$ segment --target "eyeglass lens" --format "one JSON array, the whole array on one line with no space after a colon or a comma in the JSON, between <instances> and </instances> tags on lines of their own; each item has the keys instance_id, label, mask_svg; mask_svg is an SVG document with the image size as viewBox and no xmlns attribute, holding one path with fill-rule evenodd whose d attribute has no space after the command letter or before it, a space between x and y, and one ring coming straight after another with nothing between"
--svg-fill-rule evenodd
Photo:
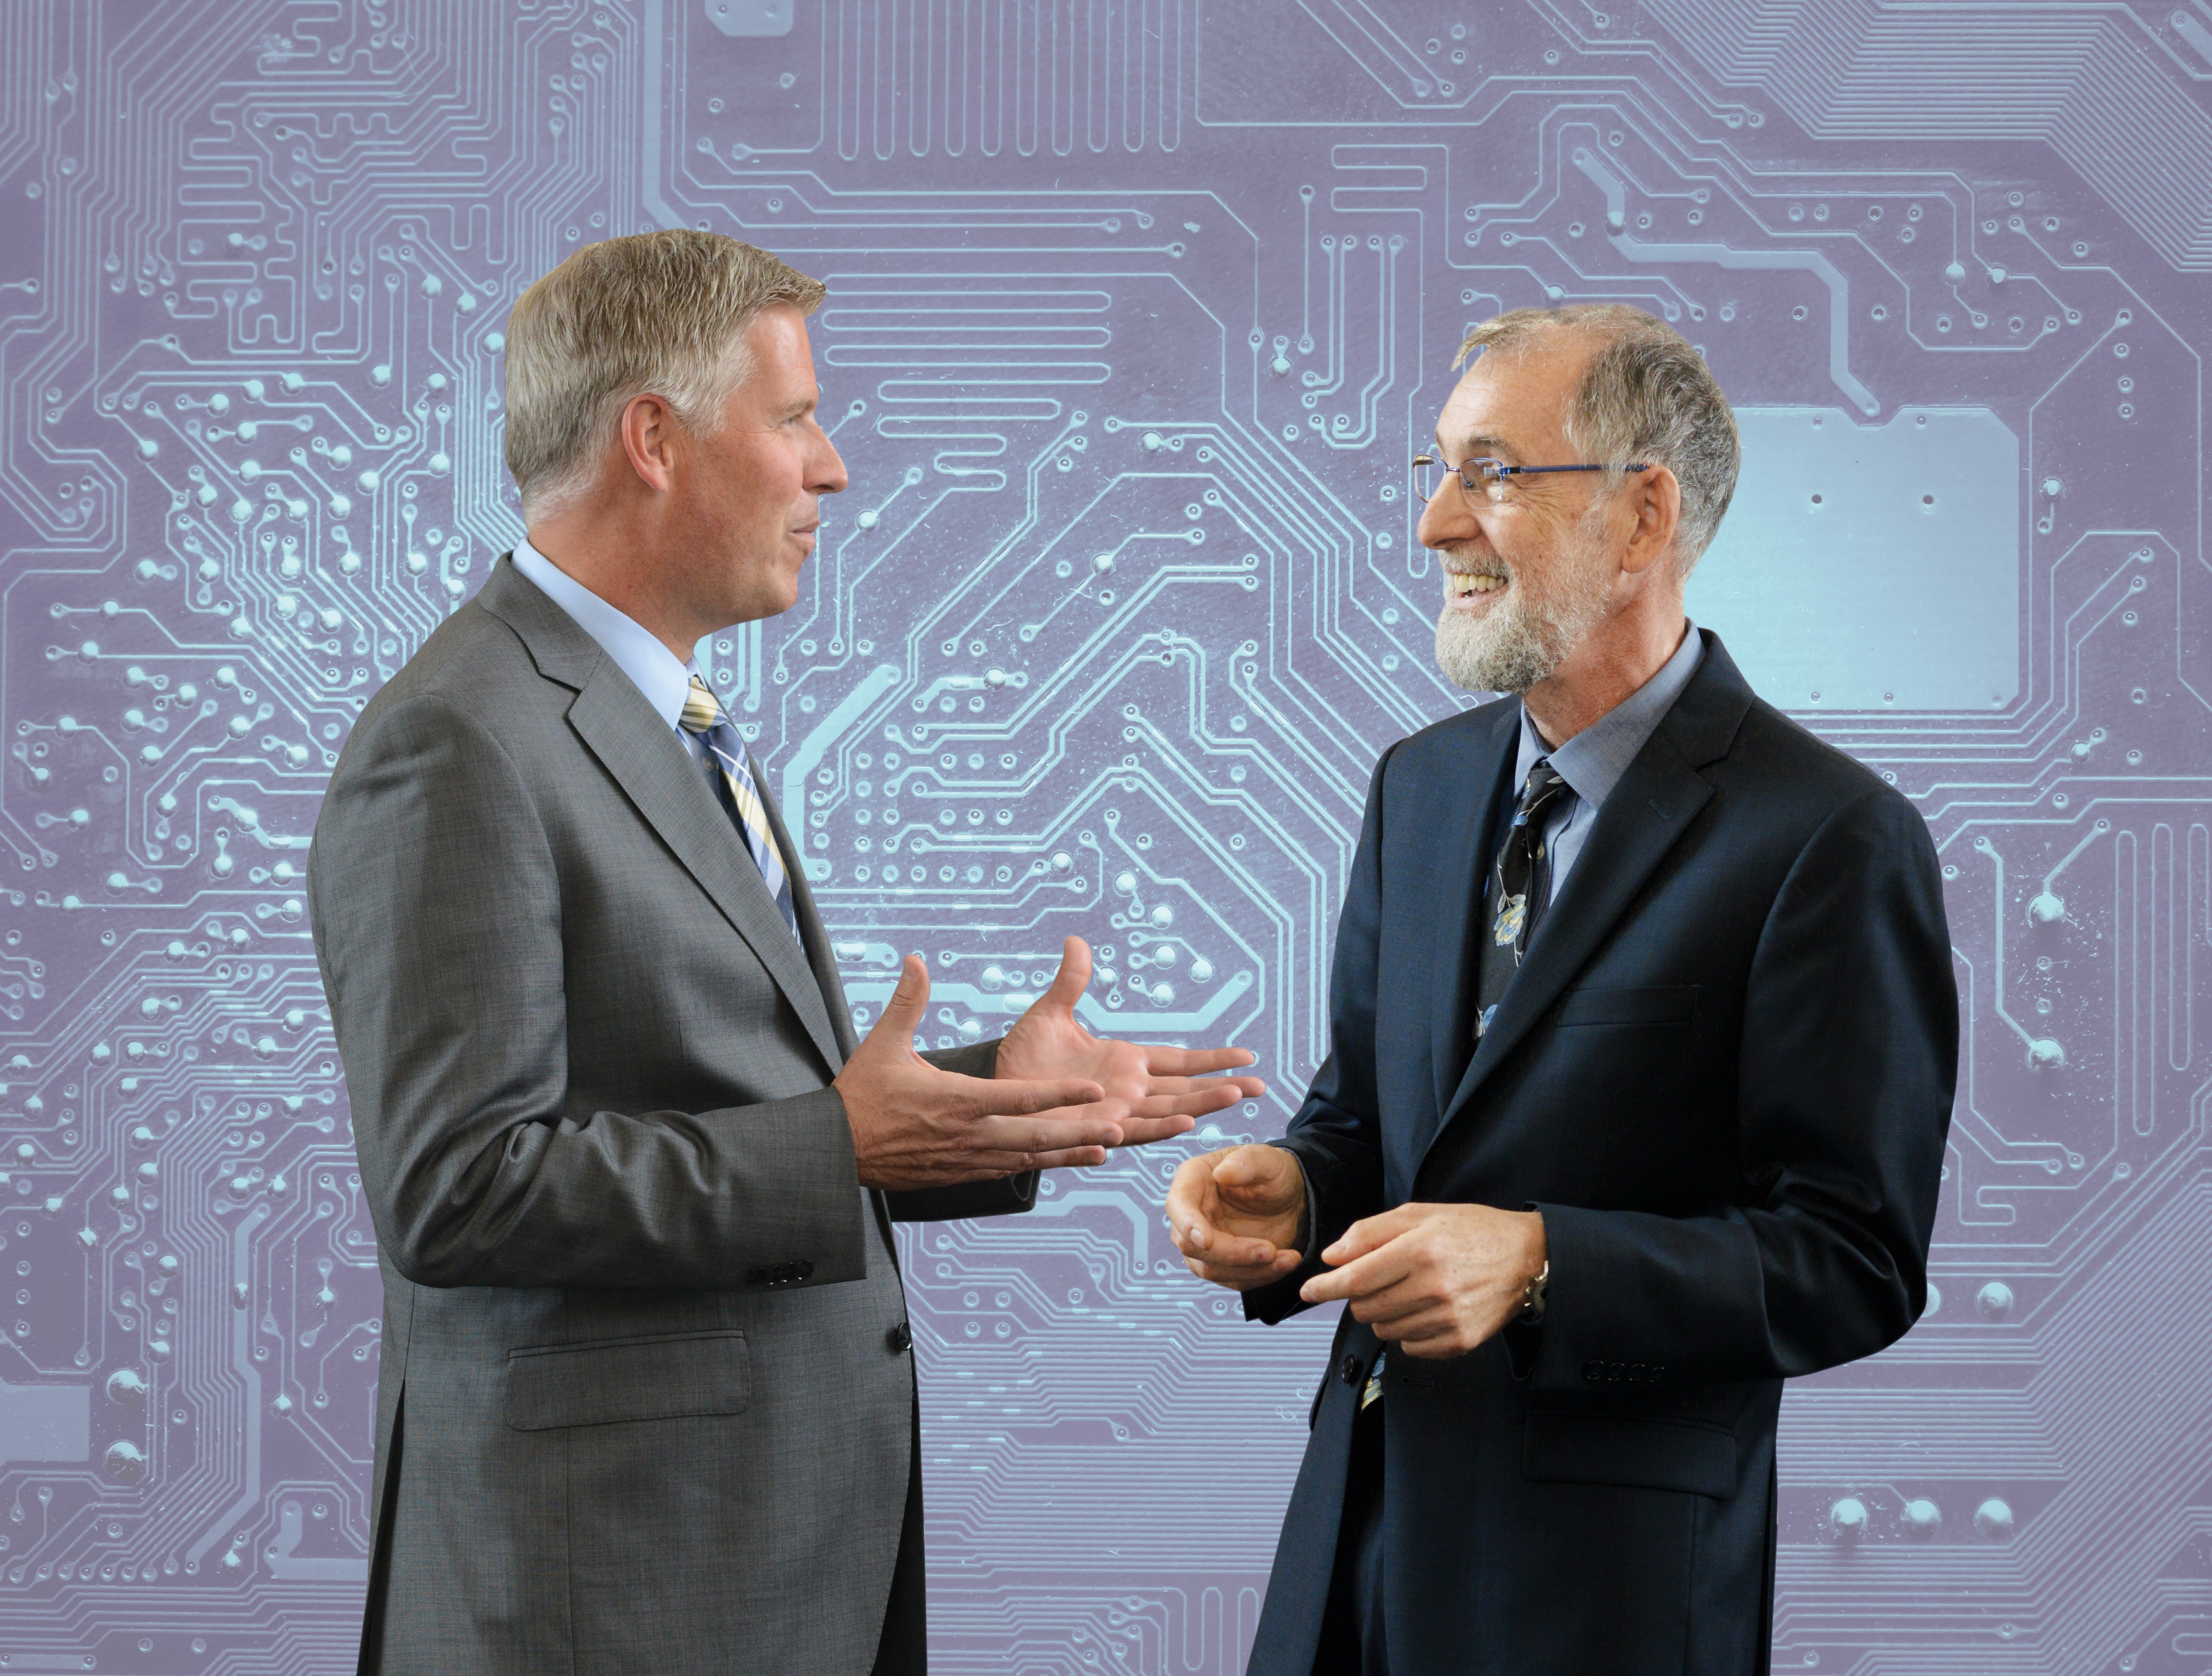
<instances>
[{"instance_id":1,"label":"eyeglass lens","mask_svg":"<svg viewBox=\"0 0 2212 1676\"><path fill-rule=\"evenodd\" d=\"M1415 467L1419 489L1425 503L1453 483L1459 474L1440 461L1431 459L1428 462ZM1478 485L1476 491L1494 503L1503 498L1504 479L1492 476L1486 476L1480 463L1471 460L1464 464L1465 480Z\"/></svg>"}]
</instances>

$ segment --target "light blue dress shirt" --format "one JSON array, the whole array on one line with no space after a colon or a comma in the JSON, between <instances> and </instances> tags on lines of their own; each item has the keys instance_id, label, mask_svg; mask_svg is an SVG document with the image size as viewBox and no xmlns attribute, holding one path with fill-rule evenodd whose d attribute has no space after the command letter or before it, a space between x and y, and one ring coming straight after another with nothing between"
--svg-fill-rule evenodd
<instances>
[{"instance_id":1,"label":"light blue dress shirt","mask_svg":"<svg viewBox=\"0 0 2212 1676\"><path fill-rule=\"evenodd\" d=\"M683 663L649 631L561 570L523 538L517 541L511 555L514 569L544 593L596 641L672 729L690 755L704 763L704 741L680 728L680 720L697 663Z\"/></svg>"},{"instance_id":2,"label":"light blue dress shirt","mask_svg":"<svg viewBox=\"0 0 2212 1676\"><path fill-rule=\"evenodd\" d=\"M1547 746L1523 704L1513 790L1516 800L1535 761L1546 758L1569 789L1547 811L1541 835L1551 867L1550 902L1556 902L1604 801L1692 678L1703 658L1702 640L1693 623L1686 623L1683 640L1668 661L1646 683L1595 722L1554 749Z\"/></svg>"}]
</instances>

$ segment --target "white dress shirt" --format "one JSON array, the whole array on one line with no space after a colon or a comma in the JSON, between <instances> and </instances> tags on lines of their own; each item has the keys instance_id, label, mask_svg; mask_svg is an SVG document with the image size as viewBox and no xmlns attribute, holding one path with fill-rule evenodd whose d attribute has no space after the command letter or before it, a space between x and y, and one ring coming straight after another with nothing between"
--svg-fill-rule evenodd
<instances>
[{"instance_id":1,"label":"white dress shirt","mask_svg":"<svg viewBox=\"0 0 2212 1676\"><path fill-rule=\"evenodd\" d=\"M596 641L670 727L694 759L705 762L703 740L680 728L680 720L697 664L681 661L649 631L568 575L532 545L526 537L517 540L512 553L514 567L549 597Z\"/></svg>"}]
</instances>

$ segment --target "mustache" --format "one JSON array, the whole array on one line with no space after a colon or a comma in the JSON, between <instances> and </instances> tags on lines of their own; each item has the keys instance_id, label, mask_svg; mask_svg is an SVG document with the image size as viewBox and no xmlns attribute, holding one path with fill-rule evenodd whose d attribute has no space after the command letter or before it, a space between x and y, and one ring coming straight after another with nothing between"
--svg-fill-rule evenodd
<instances>
[{"instance_id":1,"label":"mustache","mask_svg":"<svg viewBox=\"0 0 2212 1676\"><path fill-rule=\"evenodd\" d=\"M1484 576L1510 581L1511 573L1506 564L1494 554L1470 552L1449 549L1439 549L1443 569L1449 574Z\"/></svg>"}]
</instances>

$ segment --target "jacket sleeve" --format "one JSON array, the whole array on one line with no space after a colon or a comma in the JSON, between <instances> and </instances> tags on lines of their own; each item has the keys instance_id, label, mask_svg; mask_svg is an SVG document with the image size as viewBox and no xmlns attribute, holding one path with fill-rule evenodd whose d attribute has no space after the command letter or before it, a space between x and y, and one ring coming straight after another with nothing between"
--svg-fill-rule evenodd
<instances>
[{"instance_id":1,"label":"jacket sleeve","mask_svg":"<svg viewBox=\"0 0 2212 1676\"><path fill-rule=\"evenodd\" d=\"M386 708L351 740L317 825L307 880L317 952L346 1076L365 1190L381 1246L402 1276L426 1286L735 1289L856 1280L866 1273L866 1215L842 1097L831 1087L746 1107L703 1112L568 1112L561 888L554 857L528 786L482 722L443 697L425 694Z\"/></svg>"},{"instance_id":2,"label":"jacket sleeve","mask_svg":"<svg viewBox=\"0 0 2212 1676\"><path fill-rule=\"evenodd\" d=\"M1354 1222L1385 1209L1374 1045L1381 910L1380 853L1382 841L1383 787L1391 753L1387 750L1375 769L1338 926L1330 980L1330 1050L1280 1144L1295 1155L1304 1177L1308 1204L1308 1236L1300 1267L1281 1279L1242 1295L1247 1319L1276 1323L1310 1307L1297 1295L1300 1285L1322 1267L1317 1255Z\"/></svg>"},{"instance_id":3,"label":"jacket sleeve","mask_svg":"<svg viewBox=\"0 0 2212 1676\"><path fill-rule=\"evenodd\" d=\"M1779 890L1757 945L1748 979L1736 1088L1743 1198L1711 1215L1685 1217L1541 1204L1551 1266L1547 1317L1540 1329L1510 1332L1516 1366L1540 1387L1583 1390L1613 1370L1663 1383L1729 1381L1805 1374L1880 1350L1910 1328L1925 1305L1926 1265L1956 1076L1959 1011L1937 860L1923 821L1900 795L1873 791L1838 809L1805 844Z\"/></svg>"}]
</instances>

